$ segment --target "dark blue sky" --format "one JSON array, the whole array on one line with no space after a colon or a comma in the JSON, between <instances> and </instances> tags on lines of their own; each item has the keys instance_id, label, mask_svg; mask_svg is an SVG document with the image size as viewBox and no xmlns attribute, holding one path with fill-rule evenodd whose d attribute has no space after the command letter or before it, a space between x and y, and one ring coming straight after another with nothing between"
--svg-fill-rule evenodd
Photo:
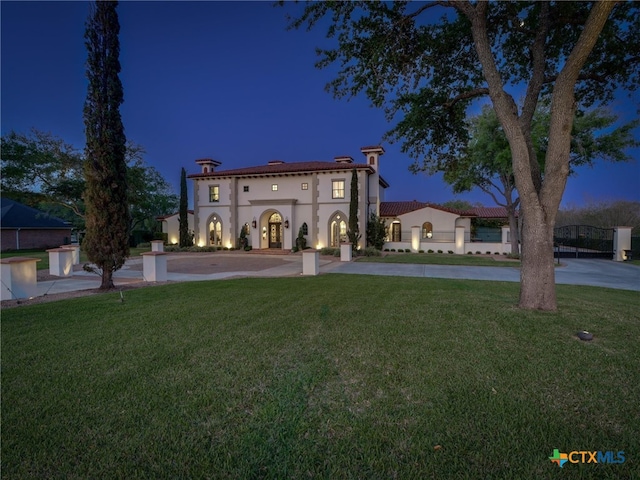
<instances>
[{"instance_id":1,"label":"dark blue sky","mask_svg":"<svg viewBox=\"0 0 640 480\"><path fill-rule=\"evenodd\" d=\"M284 8L273 7L271 2L122 2L119 7L122 74L125 102L121 109L127 137L147 149L146 161L158 169L177 191L181 166L191 174L199 170L193 160L209 156L223 162L223 169L264 164L273 158L287 161L330 160L339 155L349 155L362 162L361 146L379 144L384 133L391 128L381 111L371 108L366 98L336 100L323 90L333 71L315 69L315 47L328 45L322 29L311 31L286 31L286 13L294 13L301 7L290 3ZM86 93L84 30L90 4L83 2L1 2L1 133L13 130L25 133L32 127L55 134L80 149L84 148L83 104ZM441 203L456 198L493 205L491 198L479 191L455 196L439 176L413 175L407 170L412 161L400 152L400 144L382 143L387 151L381 162L381 173L392 186L387 191L387 200L414 200ZM563 204L581 204L587 201L618 199L640 200L640 166L637 161L630 164L601 164L592 169L583 167L568 183ZM626 122L633 118L638 99L619 98L612 107ZM632 153L636 159L640 156L639 148Z\"/></svg>"}]
</instances>

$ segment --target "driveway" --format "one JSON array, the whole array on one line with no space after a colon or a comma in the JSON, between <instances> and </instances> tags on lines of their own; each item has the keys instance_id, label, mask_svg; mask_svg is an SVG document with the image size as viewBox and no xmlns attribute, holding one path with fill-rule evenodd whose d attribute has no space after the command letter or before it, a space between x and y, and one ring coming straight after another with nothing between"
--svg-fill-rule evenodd
<instances>
[{"instance_id":1,"label":"driveway","mask_svg":"<svg viewBox=\"0 0 640 480\"><path fill-rule=\"evenodd\" d=\"M483 267L405 264L352 262L340 264L331 270L335 273L380 275L407 276L434 278L463 279L518 282L520 278L520 269L505 267ZM588 285L628 290L640 291L640 267L631 264L600 259L561 259L562 266L556 268L556 284Z\"/></svg>"},{"instance_id":2,"label":"driveway","mask_svg":"<svg viewBox=\"0 0 640 480\"><path fill-rule=\"evenodd\" d=\"M579 285L588 285L620 289L640 291L640 267L629 263L612 261L603 259L561 259L561 263L567 266L556 268L556 283Z\"/></svg>"},{"instance_id":3,"label":"driveway","mask_svg":"<svg viewBox=\"0 0 640 480\"><path fill-rule=\"evenodd\" d=\"M302 254L272 256L259 254L214 253L197 255L181 254L168 254L168 280L178 282L246 277L277 277L302 275ZM320 273L332 273L460 279L519 282L520 277L519 268L403 264L354 262L340 262L338 258L320 256ZM626 263L592 259L562 259L563 266L556 268L556 284L588 285L636 291L640 291L640 267ZM96 288L100 285L98 276L83 271L78 267L71 278L53 278L38 282L38 295L54 294ZM128 260L124 267L115 273L114 278L116 285L144 283L141 257L135 257Z\"/></svg>"}]
</instances>

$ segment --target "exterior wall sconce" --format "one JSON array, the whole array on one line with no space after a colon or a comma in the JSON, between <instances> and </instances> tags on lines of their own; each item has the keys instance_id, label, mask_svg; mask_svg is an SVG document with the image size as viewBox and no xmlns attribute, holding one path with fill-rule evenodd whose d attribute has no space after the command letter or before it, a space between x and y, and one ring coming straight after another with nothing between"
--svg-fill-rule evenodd
<instances>
[{"instance_id":1,"label":"exterior wall sconce","mask_svg":"<svg viewBox=\"0 0 640 480\"><path fill-rule=\"evenodd\" d=\"M257 226L257 223L255 217L254 218L252 222L252 228L254 228L254 230Z\"/></svg>"},{"instance_id":2,"label":"exterior wall sconce","mask_svg":"<svg viewBox=\"0 0 640 480\"><path fill-rule=\"evenodd\" d=\"M289 227L289 222L288 218L286 218L284 224L284 226L287 230Z\"/></svg>"},{"instance_id":3,"label":"exterior wall sconce","mask_svg":"<svg viewBox=\"0 0 640 480\"><path fill-rule=\"evenodd\" d=\"M426 237L427 235L427 238L431 239L433 235L432 232L427 232Z\"/></svg>"}]
</instances>

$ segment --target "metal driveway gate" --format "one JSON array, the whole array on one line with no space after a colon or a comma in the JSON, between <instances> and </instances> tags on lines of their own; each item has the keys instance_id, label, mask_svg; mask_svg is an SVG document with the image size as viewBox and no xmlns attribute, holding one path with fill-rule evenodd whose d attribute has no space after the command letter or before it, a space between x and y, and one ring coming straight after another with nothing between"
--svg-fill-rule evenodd
<instances>
[{"instance_id":1,"label":"metal driveway gate","mask_svg":"<svg viewBox=\"0 0 640 480\"><path fill-rule=\"evenodd\" d=\"M584 225L572 225L568 226L558 227L554 229L554 257L559 258L613 258L613 243L614 229L601 228Z\"/></svg>"}]
</instances>

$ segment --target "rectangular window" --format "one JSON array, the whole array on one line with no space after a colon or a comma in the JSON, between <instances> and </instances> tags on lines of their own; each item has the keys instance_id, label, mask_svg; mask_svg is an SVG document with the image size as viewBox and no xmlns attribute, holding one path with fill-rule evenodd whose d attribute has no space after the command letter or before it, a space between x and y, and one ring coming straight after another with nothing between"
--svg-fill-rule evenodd
<instances>
[{"instance_id":1,"label":"rectangular window","mask_svg":"<svg viewBox=\"0 0 640 480\"><path fill-rule=\"evenodd\" d=\"M243 187L243 191L245 192L249 192L249 187L250 186L246 185L244 186Z\"/></svg>"},{"instance_id":2,"label":"rectangular window","mask_svg":"<svg viewBox=\"0 0 640 480\"><path fill-rule=\"evenodd\" d=\"M308 183L302 183L301 185L301 189L304 190L308 190Z\"/></svg>"},{"instance_id":3,"label":"rectangular window","mask_svg":"<svg viewBox=\"0 0 640 480\"><path fill-rule=\"evenodd\" d=\"M210 202L219 202L219 186L217 185L212 185L210 186L209 187L209 196Z\"/></svg>"},{"instance_id":4,"label":"rectangular window","mask_svg":"<svg viewBox=\"0 0 640 480\"><path fill-rule=\"evenodd\" d=\"M272 191L277 191L278 189L278 185L276 184L272 184L272 188L271 186Z\"/></svg>"},{"instance_id":5,"label":"rectangular window","mask_svg":"<svg viewBox=\"0 0 640 480\"><path fill-rule=\"evenodd\" d=\"M336 199L341 198L345 198L345 183L343 179L341 180L332 180L332 198Z\"/></svg>"}]
</instances>

